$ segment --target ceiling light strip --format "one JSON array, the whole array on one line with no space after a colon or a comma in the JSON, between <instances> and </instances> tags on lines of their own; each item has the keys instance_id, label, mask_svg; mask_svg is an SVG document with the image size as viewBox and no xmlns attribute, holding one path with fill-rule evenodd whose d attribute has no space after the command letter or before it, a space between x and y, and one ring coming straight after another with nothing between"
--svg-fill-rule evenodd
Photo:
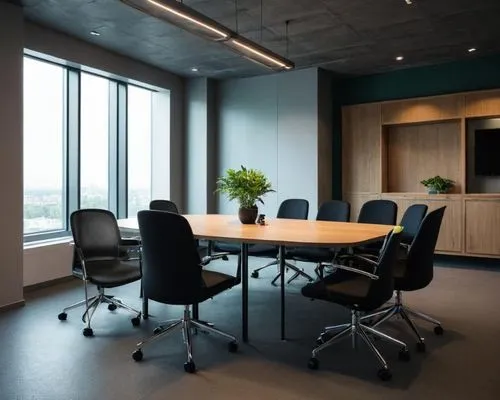
<instances>
[{"instance_id":1,"label":"ceiling light strip","mask_svg":"<svg viewBox=\"0 0 500 400\"><path fill-rule=\"evenodd\" d=\"M153 0L146 0L150 3L166 11L184 19L196 24L199 26L211 31L219 35L225 39L229 38L229 35L198 20L174 9L158 2Z\"/></svg>"},{"instance_id":2,"label":"ceiling light strip","mask_svg":"<svg viewBox=\"0 0 500 400\"><path fill-rule=\"evenodd\" d=\"M287 69L291 69L292 67L274 58L267 55L260 51L255 49L252 47L248 45L246 45L235 39L230 40L236 45L248 51L249 52L262 58L273 63L278 66Z\"/></svg>"},{"instance_id":3,"label":"ceiling light strip","mask_svg":"<svg viewBox=\"0 0 500 400\"><path fill-rule=\"evenodd\" d=\"M162 19L166 21L207 39L214 40L223 44L240 54L269 68L276 70L290 70L295 67L294 63L267 49L237 34L237 33L178 1L172 0L120 0L124 3L154 17ZM154 7L164 12L168 13L171 17L162 17L154 11ZM189 22L204 29L207 34L202 34L195 29L193 25L189 26ZM215 34L221 38L218 39L210 35ZM148 8L146 4L150 5Z\"/></svg>"}]
</instances>

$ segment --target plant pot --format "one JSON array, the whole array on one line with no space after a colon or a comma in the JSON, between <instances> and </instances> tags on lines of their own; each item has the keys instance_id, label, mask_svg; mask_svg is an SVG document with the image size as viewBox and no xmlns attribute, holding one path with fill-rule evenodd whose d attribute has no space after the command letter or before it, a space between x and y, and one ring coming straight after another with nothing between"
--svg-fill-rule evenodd
<instances>
[{"instance_id":1,"label":"plant pot","mask_svg":"<svg viewBox=\"0 0 500 400\"><path fill-rule=\"evenodd\" d=\"M428 194L437 194L439 193L437 189L433 187L427 187L427 190Z\"/></svg>"},{"instance_id":2,"label":"plant pot","mask_svg":"<svg viewBox=\"0 0 500 400\"><path fill-rule=\"evenodd\" d=\"M253 206L255 207L247 208L241 207L239 208L238 217L242 224L255 224L258 214L258 210L257 206Z\"/></svg>"}]
</instances>

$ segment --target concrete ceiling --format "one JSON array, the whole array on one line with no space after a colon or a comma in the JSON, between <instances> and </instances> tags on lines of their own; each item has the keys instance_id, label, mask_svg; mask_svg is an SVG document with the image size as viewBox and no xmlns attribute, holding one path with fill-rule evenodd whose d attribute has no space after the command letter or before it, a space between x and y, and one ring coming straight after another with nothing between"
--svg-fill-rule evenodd
<instances>
[{"instance_id":1,"label":"concrete ceiling","mask_svg":"<svg viewBox=\"0 0 500 400\"><path fill-rule=\"evenodd\" d=\"M413 0L413 5L407 5L405 0L262 0L262 30L261 25L261 0L184 0L185 4L272 50L286 56L285 23L289 19L288 58L295 62L297 68L321 67L343 75L357 75L370 74L473 57L500 52L500 0ZM241 57L222 45L210 42L131 8L118 0L10 0L22 4L27 19L114 51L184 76L206 76L220 79L266 74L270 71ZM238 25L236 28L235 3L238 7ZM399 54L405 57L400 63L394 59ZM98 31L102 36L91 36L90 31ZM476 47L477 52L469 53L466 49ZM190 72L192 67L198 67L199 73Z\"/></svg>"}]
</instances>

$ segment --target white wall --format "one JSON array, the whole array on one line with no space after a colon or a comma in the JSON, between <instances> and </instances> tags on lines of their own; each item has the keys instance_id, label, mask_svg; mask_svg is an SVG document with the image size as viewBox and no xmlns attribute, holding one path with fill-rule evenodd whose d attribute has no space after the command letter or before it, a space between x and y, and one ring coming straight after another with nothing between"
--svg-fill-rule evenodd
<instances>
[{"instance_id":1,"label":"white wall","mask_svg":"<svg viewBox=\"0 0 500 400\"><path fill-rule=\"evenodd\" d=\"M331 180L329 192L324 190L324 182L328 182L322 171L331 170L331 147L324 151L319 146L325 144L321 132L323 132L319 102L319 79L318 68L309 69L252 78L229 80L220 83L218 97L218 130L217 145L218 163L217 172L221 176L227 168L239 168L241 164L247 167L261 169L271 181L276 193L265 195L265 206L259 206L260 212L275 217L280 203L287 198L306 198L310 204L309 218L315 218L319 203L331 197ZM238 204L228 202L224 196L219 196L218 209L220 213L231 214L237 212Z\"/></svg>"},{"instance_id":2,"label":"white wall","mask_svg":"<svg viewBox=\"0 0 500 400\"><path fill-rule=\"evenodd\" d=\"M23 48L23 16L20 8L6 3L0 3L0 131L0 180L2 188L0 199L0 307L22 302L23 298L22 280L23 276L23 175L22 94Z\"/></svg>"}]
</instances>

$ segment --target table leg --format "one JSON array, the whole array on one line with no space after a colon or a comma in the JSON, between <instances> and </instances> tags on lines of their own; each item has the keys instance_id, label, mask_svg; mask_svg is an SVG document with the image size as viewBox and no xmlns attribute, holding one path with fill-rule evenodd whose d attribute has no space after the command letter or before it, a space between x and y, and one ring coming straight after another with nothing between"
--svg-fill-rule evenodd
<instances>
[{"instance_id":1,"label":"table leg","mask_svg":"<svg viewBox=\"0 0 500 400\"><path fill-rule=\"evenodd\" d=\"M279 246L279 267L280 271L281 293L281 340L285 340L285 246Z\"/></svg>"},{"instance_id":2,"label":"table leg","mask_svg":"<svg viewBox=\"0 0 500 400\"><path fill-rule=\"evenodd\" d=\"M142 315L143 319L148 319L149 316L148 311L148 298L143 295L142 300Z\"/></svg>"},{"instance_id":3,"label":"table leg","mask_svg":"<svg viewBox=\"0 0 500 400\"><path fill-rule=\"evenodd\" d=\"M243 342L248 342L248 243L241 243L241 270L242 292L242 334Z\"/></svg>"}]
</instances>

